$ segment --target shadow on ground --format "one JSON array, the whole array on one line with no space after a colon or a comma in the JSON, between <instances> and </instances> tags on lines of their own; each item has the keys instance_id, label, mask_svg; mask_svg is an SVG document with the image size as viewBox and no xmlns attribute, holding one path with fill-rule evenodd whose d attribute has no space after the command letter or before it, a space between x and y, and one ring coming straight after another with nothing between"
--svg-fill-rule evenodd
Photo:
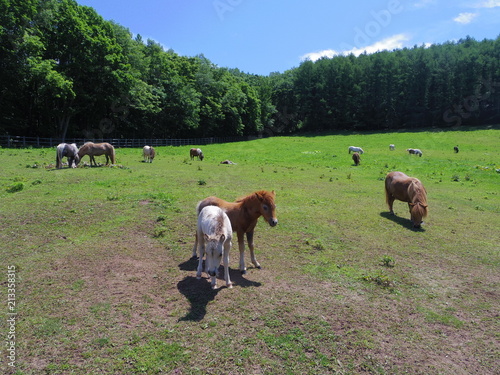
<instances>
[{"instance_id":1,"label":"shadow on ground","mask_svg":"<svg viewBox=\"0 0 500 375\"><path fill-rule=\"evenodd\" d=\"M214 291L211 287L210 280L204 273L202 278L198 279L194 276L187 276L176 285L178 289L186 298L190 302L191 306L187 314L178 321L201 321L205 317L207 310L207 306L217 295L221 291L227 289L223 276L224 274L223 266L220 266L218 273L217 285L220 287ZM229 269L230 277L233 287L240 287L244 288L251 287L258 287L262 285L261 283L249 280L243 277L239 270ZM180 270L187 271L196 271L198 264L198 259L192 258L187 261L179 264Z\"/></svg>"},{"instance_id":2,"label":"shadow on ground","mask_svg":"<svg viewBox=\"0 0 500 375\"><path fill-rule=\"evenodd\" d=\"M396 215L392 214L388 212L382 212L381 211L380 216L386 219L393 221L393 222L398 224L407 229L416 232L423 232L426 230L422 228L415 228L410 220L407 218L400 217Z\"/></svg>"}]
</instances>

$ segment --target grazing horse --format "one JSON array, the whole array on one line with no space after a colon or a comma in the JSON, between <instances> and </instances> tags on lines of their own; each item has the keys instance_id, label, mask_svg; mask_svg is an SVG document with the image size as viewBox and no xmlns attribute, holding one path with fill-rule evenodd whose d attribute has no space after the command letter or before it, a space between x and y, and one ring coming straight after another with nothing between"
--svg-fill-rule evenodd
<instances>
[{"instance_id":1,"label":"grazing horse","mask_svg":"<svg viewBox=\"0 0 500 375\"><path fill-rule=\"evenodd\" d=\"M143 147L143 152L144 162L147 162L152 163L153 160L155 156L155 151L153 147L147 145Z\"/></svg>"},{"instance_id":2,"label":"grazing horse","mask_svg":"<svg viewBox=\"0 0 500 375\"><path fill-rule=\"evenodd\" d=\"M62 158L67 156L68 163L69 168L76 168L80 160L78 153L78 149L75 143L72 144L62 143L57 146L56 151L56 168L61 169L62 167Z\"/></svg>"},{"instance_id":3,"label":"grazing horse","mask_svg":"<svg viewBox=\"0 0 500 375\"><path fill-rule=\"evenodd\" d=\"M195 158L193 157L197 157L202 161L204 157L202 150L198 148L191 148L190 151L190 156L192 161Z\"/></svg>"},{"instance_id":4,"label":"grazing horse","mask_svg":"<svg viewBox=\"0 0 500 375\"><path fill-rule=\"evenodd\" d=\"M348 150L349 155L352 152L359 152L361 154L365 153L364 152L362 148L360 147L350 146Z\"/></svg>"},{"instance_id":5,"label":"grazing horse","mask_svg":"<svg viewBox=\"0 0 500 375\"><path fill-rule=\"evenodd\" d=\"M356 151L354 154L353 152L352 158L356 166L358 166L360 163L360 156Z\"/></svg>"},{"instance_id":6,"label":"grazing horse","mask_svg":"<svg viewBox=\"0 0 500 375\"><path fill-rule=\"evenodd\" d=\"M220 208L216 206L207 206L199 212L197 230L199 263L197 270L197 278L200 279L203 267L203 257L206 253L205 268L206 272L211 278L211 283L212 289L217 289L216 280L217 271L219 267L222 257L224 265L224 276L227 287L232 288L232 285L229 274L229 252L231 247L232 233L232 229L230 221L225 212Z\"/></svg>"},{"instance_id":7,"label":"grazing horse","mask_svg":"<svg viewBox=\"0 0 500 375\"><path fill-rule=\"evenodd\" d=\"M420 155L418 156L421 157L423 153L422 152L420 149L414 149L410 148L406 150L410 154Z\"/></svg>"},{"instance_id":8,"label":"grazing horse","mask_svg":"<svg viewBox=\"0 0 500 375\"><path fill-rule=\"evenodd\" d=\"M239 264L241 273L245 275L246 271L244 256L245 247L244 242L244 235L246 234L247 241L250 251L251 261L258 269L262 268L255 258L253 238L255 227L260 216L264 217L271 227L277 226L278 222L276 215L276 206L274 202L275 195L274 191L270 192L262 190L255 192L232 203L213 196L200 201L197 206L198 215L204 207L213 205L222 208L229 217L233 231L237 232L238 243L240 255L240 260ZM198 236L196 236L195 244L193 248L193 257L196 257L196 251L198 240Z\"/></svg>"},{"instance_id":9,"label":"grazing horse","mask_svg":"<svg viewBox=\"0 0 500 375\"><path fill-rule=\"evenodd\" d=\"M410 177L401 172L391 172L386 175L385 182L386 201L389 207L391 214L394 214L393 205L395 199L408 203L409 210L411 215L411 220L415 228L420 228L423 221L423 218L427 216L428 210L426 190L420 181L416 178Z\"/></svg>"},{"instance_id":10,"label":"grazing horse","mask_svg":"<svg viewBox=\"0 0 500 375\"><path fill-rule=\"evenodd\" d=\"M111 144L107 143L98 143L96 144L92 142L87 142L79 149L78 154L81 160L81 158L86 155L89 155L90 161L92 167L92 163L97 166L94 156L98 156L105 155L106 157L106 165L108 165L111 159L111 164L115 164L115 149Z\"/></svg>"},{"instance_id":11,"label":"grazing horse","mask_svg":"<svg viewBox=\"0 0 500 375\"><path fill-rule=\"evenodd\" d=\"M395 150L395 145L394 144L390 144L389 147L390 150L393 151Z\"/></svg>"},{"instance_id":12,"label":"grazing horse","mask_svg":"<svg viewBox=\"0 0 500 375\"><path fill-rule=\"evenodd\" d=\"M457 153L459 152L459 150L458 146L454 146L454 152Z\"/></svg>"}]
</instances>

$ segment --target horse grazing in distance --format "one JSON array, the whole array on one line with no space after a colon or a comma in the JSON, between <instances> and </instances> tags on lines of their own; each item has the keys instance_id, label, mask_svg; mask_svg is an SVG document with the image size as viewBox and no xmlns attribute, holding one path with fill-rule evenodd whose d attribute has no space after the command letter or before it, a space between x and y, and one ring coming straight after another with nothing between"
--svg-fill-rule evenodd
<instances>
[{"instance_id":1,"label":"horse grazing in distance","mask_svg":"<svg viewBox=\"0 0 500 375\"><path fill-rule=\"evenodd\" d=\"M198 148L191 148L190 151L190 156L192 161L195 158L193 157L198 157L199 160L203 161L204 157L202 150Z\"/></svg>"},{"instance_id":2,"label":"horse grazing in distance","mask_svg":"<svg viewBox=\"0 0 500 375\"><path fill-rule=\"evenodd\" d=\"M246 273L244 254L245 247L244 242L244 235L246 234L247 241L250 251L251 261L255 267L260 269L261 266L256 259L254 252L254 245L253 240L254 230L259 217L262 215L271 227L277 226L278 222L276 215L275 195L274 191L270 192L261 190L239 199L234 203L225 201L219 198L212 196L200 201L197 206L197 214L199 215L202 209L208 206L217 206L223 209L229 218L233 231L237 232L238 243L240 255L239 267L242 274ZM196 257L196 250L198 242L198 234L193 249L193 257Z\"/></svg>"},{"instance_id":3,"label":"horse grazing in distance","mask_svg":"<svg viewBox=\"0 0 500 375\"><path fill-rule=\"evenodd\" d=\"M454 146L454 152L457 153L459 152L459 150L458 146Z\"/></svg>"},{"instance_id":4,"label":"horse grazing in distance","mask_svg":"<svg viewBox=\"0 0 500 375\"><path fill-rule=\"evenodd\" d=\"M403 173L397 171L388 173L385 179L385 185L386 201L389 207L391 214L394 214L393 207L394 200L399 200L408 203L412 223L415 228L420 228L424 218L428 215L428 210L426 190L418 178L410 177Z\"/></svg>"},{"instance_id":5,"label":"horse grazing in distance","mask_svg":"<svg viewBox=\"0 0 500 375\"><path fill-rule=\"evenodd\" d=\"M390 151L394 151L395 149L395 145L394 144L390 144L389 147Z\"/></svg>"},{"instance_id":6,"label":"horse grazing in distance","mask_svg":"<svg viewBox=\"0 0 500 375\"><path fill-rule=\"evenodd\" d=\"M62 166L62 158L67 156L68 163L69 168L76 168L80 160L78 153L78 149L75 143L72 144L62 143L56 147L56 168L61 170Z\"/></svg>"},{"instance_id":7,"label":"horse grazing in distance","mask_svg":"<svg viewBox=\"0 0 500 375\"><path fill-rule=\"evenodd\" d=\"M352 152L357 152L361 154L365 153L364 152L362 148L360 147L350 146L348 150L349 155Z\"/></svg>"},{"instance_id":8,"label":"horse grazing in distance","mask_svg":"<svg viewBox=\"0 0 500 375\"><path fill-rule=\"evenodd\" d=\"M416 149L410 148L406 150L410 154L414 154L419 156L420 157L421 157L423 153L422 152L420 149Z\"/></svg>"},{"instance_id":9,"label":"horse grazing in distance","mask_svg":"<svg viewBox=\"0 0 500 375\"><path fill-rule=\"evenodd\" d=\"M224 276L227 287L232 288L232 285L229 274L229 252L231 247L232 233L232 229L230 221L225 212L220 208L216 206L207 206L199 212L197 228L198 248L199 263L197 270L197 278L200 280L203 268L203 256L206 255L205 264L205 271L211 278L211 283L212 289L217 289L216 280L217 270L223 257L224 271Z\"/></svg>"},{"instance_id":10,"label":"horse grazing in distance","mask_svg":"<svg viewBox=\"0 0 500 375\"><path fill-rule=\"evenodd\" d=\"M155 151L153 147L147 145L143 147L143 152L144 162L147 162L152 163L153 160L155 156Z\"/></svg>"},{"instance_id":11,"label":"horse grazing in distance","mask_svg":"<svg viewBox=\"0 0 500 375\"><path fill-rule=\"evenodd\" d=\"M360 163L360 156L356 151L354 154L353 152L352 158L356 166L358 166Z\"/></svg>"},{"instance_id":12,"label":"horse grazing in distance","mask_svg":"<svg viewBox=\"0 0 500 375\"><path fill-rule=\"evenodd\" d=\"M107 143L98 143L96 144L92 142L87 142L79 149L78 153L80 160L84 155L89 155L91 167L92 163L97 166L94 156L98 156L105 155L106 157L106 165L108 165L111 160L111 164L115 164L115 149L111 144Z\"/></svg>"}]
</instances>

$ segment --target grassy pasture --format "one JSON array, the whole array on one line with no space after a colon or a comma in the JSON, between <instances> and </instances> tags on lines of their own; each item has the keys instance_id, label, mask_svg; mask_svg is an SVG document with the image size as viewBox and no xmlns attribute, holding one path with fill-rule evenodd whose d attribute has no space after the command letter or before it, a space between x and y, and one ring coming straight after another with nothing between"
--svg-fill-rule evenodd
<instances>
[{"instance_id":1,"label":"grassy pasture","mask_svg":"<svg viewBox=\"0 0 500 375\"><path fill-rule=\"evenodd\" d=\"M411 132L360 135L350 134L266 138L247 142L204 146L205 161L189 160L189 147L159 147L153 164L142 163L141 149L117 149L117 166L55 170L55 149L0 149L0 239L2 315L0 326L4 343L7 335L7 266L16 265L16 368L8 367L5 349L1 351L0 365L7 373L28 374L400 374L493 374L500 368L499 331L500 190L499 127L479 130ZM233 243L230 274L235 288L210 291L209 279L196 280L196 263L190 260L196 223L195 208L197 201L212 194L230 200L259 189L276 190L279 225L273 229L261 220L255 234L257 258L264 269L254 269L247 256L248 275L239 275L237 245ZM406 203L395 202L396 217L388 216L383 187L384 174L396 169L421 179L427 190L430 213L421 230L412 229ZM346 149L351 145L364 147L360 166L356 167ZM422 158L404 152L409 146L423 150ZM219 165L224 159L230 159L237 165ZM454 145L461 147L458 155L453 152ZM390 142L396 145L396 151L389 151Z\"/></svg>"}]
</instances>

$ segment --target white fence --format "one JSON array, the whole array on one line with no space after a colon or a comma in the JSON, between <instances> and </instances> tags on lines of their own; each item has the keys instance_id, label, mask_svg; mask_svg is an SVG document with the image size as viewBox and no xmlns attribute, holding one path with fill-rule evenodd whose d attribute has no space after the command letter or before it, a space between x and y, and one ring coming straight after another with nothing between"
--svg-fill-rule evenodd
<instances>
[{"instance_id":1,"label":"white fence","mask_svg":"<svg viewBox=\"0 0 500 375\"><path fill-rule=\"evenodd\" d=\"M225 143L243 141L257 138L255 137L218 137L198 138L176 139L158 139L152 138L132 139L108 138L97 139L75 138L66 138L64 141L60 138L52 138L30 137L22 136L0 135L0 147L7 148L17 148L34 147L38 148L45 147L54 147L61 143L75 143L80 146L86 142L91 141L96 143L101 142L107 142L118 148L142 148L145 144L156 147L163 146L175 146L198 145L202 145L218 143Z\"/></svg>"}]
</instances>

